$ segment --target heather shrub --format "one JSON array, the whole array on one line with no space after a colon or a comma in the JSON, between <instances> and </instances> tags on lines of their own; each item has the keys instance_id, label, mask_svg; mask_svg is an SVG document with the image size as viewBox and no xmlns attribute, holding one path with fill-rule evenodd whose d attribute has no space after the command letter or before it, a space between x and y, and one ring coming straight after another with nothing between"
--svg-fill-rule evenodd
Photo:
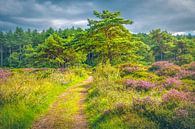
<instances>
[{"instance_id":1,"label":"heather shrub","mask_svg":"<svg viewBox=\"0 0 195 129\"><path fill-rule=\"evenodd\" d=\"M134 66L130 67L125 67L123 68L123 72L128 73L132 73L132 72L140 70L141 69L137 66Z\"/></svg>"},{"instance_id":2,"label":"heather shrub","mask_svg":"<svg viewBox=\"0 0 195 129\"><path fill-rule=\"evenodd\" d=\"M183 70L181 70L181 71L177 73L174 77L180 79L190 79L195 80L195 71Z\"/></svg>"},{"instance_id":3,"label":"heather shrub","mask_svg":"<svg viewBox=\"0 0 195 129\"><path fill-rule=\"evenodd\" d=\"M133 102L132 106L134 111L135 110L141 112L143 112L149 109L151 109L151 110L155 108L155 106L157 106L156 100L155 102L151 97L147 96L148 97L140 98L133 98L132 104ZM152 105L153 105L153 108L149 107Z\"/></svg>"},{"instance_id":4,"label":"heather shrub","mask_svg":"<svg viewBox=\"0 0 195 129\"><path fill-rule=\"evenodd\" d=\"M132 67L136 67L140 69L141 71L141 69L145 69L145 67L143 65L134 63L125 63L127 64L122 64L117 67L121 68L119 69L122 70L125 68Z\"/></svg>"},{"instance_id":5,"label":"heather shrub","mask_svg":"<svg viewBox=\"0 0 195 129\"><path fill-rule=\"evenodd\" d=\"M163 102L174 101L180 101L178 102L183 101L187 101L188 99L188 94L184 92L180 92L174 89L171 90L169 90L166 94L165 93L162 97Z\"/></svg>"},{"instance_id":6,"label":"heather shrub","mask_svg":"<svg viewBox=\"0 0 195 129\"><path fill-rule=\"evenodd\" d=\"M123 65L118 66L120 70L121 74L121 76L127 76L125 75L131 74L137 71L139 72L147 70L145 69L147 68L139 64L121 64Z\"/></svg>"},{"instance_id":7,"label":"heather shrub","mask_svg":"<svg viewBox=\"0 0 195 129\"><path fill-rule=\"evenodd\" d=\"M179 108L174 111L173 124L174 122L175 127L180 128L190 129L194 129L195 127L195 108L194 104L187 103L189 104L182 106L184 107Z\"/></svg>"},{"instance_id":8,"label":"heather shrub","mask_svg":"<svg viewBox=\"0 0 195 129\"><path fill-rule=\"evenodd\" d=\"M133 112L131 113L132 112L128 113L126 120L125 118L125 122L128 126L129 127L125 129L157 129L159 128L157 123L154 123L156 122L150 120L147 118L141 116Z\"/></svg>"},{"instance_id":9,"label":"heather shrub","mask_svg":"<svg viewBox=\"0 0 195 129\"><path fill-rule=\"evenodd\" d=\"M195 62L191 62L189 65L188 71L189 70L195 71Z\"/></svg>"},{"instance_id":10,"label":"heather shrub","mask_svg":"<svg viewBox=\"0 0 195 129\"><path fill-rule=\"evenodd\" d=\"M182 69L178 66L172 63L170 63L167 61L158 61L160 62L156 62L153 64L152 65L149 69L150 71L154 71L157 75L164 76L173 76L181 70Z\"/></svg>"},{"instance_id":11,"label":"heather shrub","mask_svg":"<svg viewBox=\"0 0 195 129\"><path fill-rule=\"evenodd\" d=\"M181 78L176 77L181 70L179 66L170 63L164 68L164 64L156 69L150 69L149 68L150 72L146 69L147 67L134 66L129 64L123 65L119 70L115 67L108 65L104 67L100 66L97 67L94 76L95 80L91 89L88 96L88 104L87 104L89 115L88 115L91 128L123 128L127 129L132 128L159 128L163 129L184 128L192 128L193 119L192 106L188 109L184 106L189 106L193 101L192 97L194 95L189 93L188 92L193 90L194 81L189 79ZM157 75L157 72L162 73ZM186 88L187 90L183 90Z\"/></svg>"},{"instance_id":12,"label":"heather shrub","mask_svg":"<svg viewBox=\"0 0 195 129\"><path fill-rule=\"evenodd\" d=\"M123 114L123 113L127 112L128 108L129 108L127 104L120 102L118 104L117 102L114 106L115 108L115 112L119 114Z\"/></svg>"},{"instance_id":13,"label":"heather shrub","mask_svg":"<svg viewBox=\"0 0 195 129\"><path fill-rule=\"evenodd\" d=\"M160 103L156 100L155 100L150 97L147 97L143 98L137 98L135 99L134 97L132 107L134 111L136 111L138 115L149 120L154 122L161 128L166 128L168 127L170 122L169 121L169 120L172 116L172 112L168 110L164 110L160 105Z\"/></svg>"},{"instance_id":14,"label":"heather shrub","mask_svg":"<svg viewBox=\"0 0 195 129\"><path fill-rule=\"evenodd\" d=\"M152 83L147 81L141 80L131 80L127 79L125 82L125 84L127 88L131 87L139 90L148 90L156 86L155 85L155 84Z\"/></svg>"},{"instance_id":15,"label":"heather shrub","mask_svg":"<svg viewBox=\"0 0 195 129\"><path fill-rule=\"evenodd\" d=\"M180 92L174 89L173 89L171 90L170 90L165 94L162 96L162 103L165 107L169 109L173 109L179 106L180 104L185 102L189 100L189 96L188 94L184 92Z\"/></svg>"},{"instance_id":16,"label":"heather shrub","mask_svg":"<svg viewBox=\"0 0 195 129\"><path fill-rule=\"evenodd\" d=\"M195 71L195 62L192 62L189 64L182 65L182 67L184 70L188 70Z\"/></svg>"},{"instance_id":17,"label":"heather shrub","mask_svg":"<svg viewBox=\"0 0 195 129\"><path fill-rule=\"evenodd\" d=\"M164 87L167 89L174 88L179 88L181 86L182 82L179 80L175 78L168 78L164 81L163 86Z\"/></svg>"},{"instance_id":18,"label":"heather shrub","mask_svg":"<svg viewBox=\"0 0 195 129\"><path fill-rule=\"evenodd\" d=\"M133 100L132 109L137 112L137 114L143 118L145 118L154 122L160 126L158 127L163 129L166 128L193 128L194 126L194 118L195 120L194 113L194 106L191 104L186 104L187 107L183 106L184 104L179 106L177 105L174 109L170 108L168 108L165 106L163 106L168 104L166 102L166 104L162 102L163 103L158 102L158 101L153 99L150 97L146 97L142 98L134 98ZM180 98L176 95L176 99L182 100L183 101L185 97L181 97L180 92L179 94ZM177 94L179 93L175 93ZM169 100L170 102L170 99Z\"/></svg>"},{"instance_id":19,"label":"heather shrub","mask_svg":"<svg viewBox=\"0 0 195 129\"><path fill-rule=\"evenodd\" d=\"M182 86L181 84L180 88L182 91L191 92L195 92L195 81L194 80L184 79L180 81L182 81Z\"/></svg>"},{"instance_id":20,"label":"heather shrub","mask_svg":"<svg viewBox=\"0 0 195 129\"><path fill-rule=\"evenodd\" d=\"M0 70L0 80L3 80L8 78L11 74L11 72L7 70L1 69Z\"/></svg>"},{"instance_id":21,"label":"heather shrub","mask_svg":"<svg viewBox=\"0 0 195 129\"><path fill-rule=\"evenodd\" d=\"M141 79L139 78L153 82L155 82L161 80L162 78L155 74L151 72L145 71L136 71L132 73L132 77L134 78Z\"/></svg>"}]
</instances>

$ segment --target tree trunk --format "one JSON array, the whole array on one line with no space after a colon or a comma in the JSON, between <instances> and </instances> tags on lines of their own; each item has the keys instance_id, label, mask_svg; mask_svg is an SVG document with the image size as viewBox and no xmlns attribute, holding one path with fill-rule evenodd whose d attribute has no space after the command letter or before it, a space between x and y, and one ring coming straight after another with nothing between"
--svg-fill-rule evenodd
<instances>
[{"instance_id":1,"label":"tree trunk","mask_svg":"<svg viewBox=\"0 0 195 129\"><path fill-rule=\"evenodd\" d=\"M161 51L160 55L161 57L161 62L163 59L163 53Z\"/></svg>"},{"instance_id":2,"label":"tree trunk","mask_svg":"<svg viewBox=\"0 0 195 129\"><path fill-rule=\"evenodd\" d=\"M9 51L9 57L11 56L12 52L12 48L10 46ZM11 58L9 58L9 65L10 67L12 62L11 59Z\"/></svg>"},{"instance_id":3,"label":"tree trunk","mask_svg":"<svg viewBox=\"0 0 195 129\"><path fill-rule=\"evenodd\" d=\"M19 48L20 53L19 54L19 67L21 67L22 54L22 45L20 45Z\"/></svg>"},{"instance_id":4,"label":"tree trunk","mask_svg":"<svg viewBox=\"0 0 195 129\"><path fill-rule=\"evenodd\" d=\"M3 65L3 46L2 43L0 48L1 54L0 53L1 56L1 68Z\"/></svg>"}]
</instances>

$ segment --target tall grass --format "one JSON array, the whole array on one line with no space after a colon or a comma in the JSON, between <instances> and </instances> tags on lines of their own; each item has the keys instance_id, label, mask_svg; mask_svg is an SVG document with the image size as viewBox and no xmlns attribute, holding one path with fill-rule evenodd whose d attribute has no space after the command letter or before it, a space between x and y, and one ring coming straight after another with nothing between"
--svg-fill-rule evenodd
<instances>
[{"instance_id":1,"label":"tall grass","mask_svg":"<svg viewBox=\"0 0 195 129\"><path fill-rule=\"evenodd\" d=\"M154 72L148 71L148 69L144 67L139 69L135 69L130 66L124 73L123 69L119 69L108 64L104 66L98 66L94 72L94 81L89 91L87 102L86 110L89 122L90 127L94 129L142 129L175 128L194 128L194 123L193 125L195 119L194 114L195 107L193 105L194 100L191 98L195 95L191 92L194 86L195 80L188 80L189 82L182 80L182 84L175 83L168 88L164 86L164 85L169 77L165 76L160 76ZM145 87L149 85L150 83L152 86L151 88L146 90ZM128 79L132 82L137 82L135 83L127 83ZM171 91L175 91L173 96ZM141 81L145 83L136 83ZM168 98L165 102L164 98ZM185 100L182 98L186 97Z\"/></svg>"},{"instance_id":2,"label":"tall grass","mask_svg":"<svg viewBox=\"0 0 195 129\"><path fill-rule=\"evenodd\" d=\"M49 106L56 98L59 94L63 92L66 88L75 84L85 79L87 75L85 71L81 69L63 70L45 69L39 70L41 69L16 69L12 70L12 74L7 80L0 84L0 129L25 129L30 127L33 121L39 117L43 113L47 111Z\"/></svg>"}]
</instances>

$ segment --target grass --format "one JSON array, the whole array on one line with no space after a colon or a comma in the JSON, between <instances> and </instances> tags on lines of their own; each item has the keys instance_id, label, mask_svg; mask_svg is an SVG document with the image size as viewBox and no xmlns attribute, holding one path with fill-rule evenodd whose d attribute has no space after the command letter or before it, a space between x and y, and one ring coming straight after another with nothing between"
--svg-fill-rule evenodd
<instances>
[{"instance_id":1,"label":"grass","mask_svg":"<svg viewBox=\"0 0 195 129\"><path fill-rule=\"evenodd\" d=\"M125 73L117 68L111 66L108 64L105 66L98 66L94 73L94 81L89 91L87 99L87 103L86 110L89 124L92 129L154 129L162 128L160 129L169 128L194 128L194 122L195 118L193 112L195 108L192 103L192 100L185 101L181 100L174 101L170 100L166 103L162 101L162 96L168 93L168 92L176 87L172 87L169 89L164 88L162 85L168 76L159 76L152 72L150 72L146 69L129 73ZM124 79L142 80L149 81L155 83L155 87L149 90L139 90L132 87L127 89L124 83ZM182 94L190 94L189 100L194 95L192 91L193 91L194 87L194 80L180 80L183 82L180 88L175 89ZM174 99L180 99L179 97Z\"/></svg>"},{"instance_id":2,"label":"grass","mask_svg":"<svg viewBox=\"0 0 195 129\"><path fill-rule=\"evenodd\" d=\"M65 91L66 88L74 85L79 82L83 81L87 76L86 72L81 69L75 69L62 71L58 70L50 69L42 69L44 70L36 69L13 69L12 72L13 75L7 79L7 80L0 84L0 102L1 100L0 109L0 129L25 129L30 127L35 119L36 119L42 114L47 111L50 104L54 102L58 95Z\"/></svg>"}]
</instances>

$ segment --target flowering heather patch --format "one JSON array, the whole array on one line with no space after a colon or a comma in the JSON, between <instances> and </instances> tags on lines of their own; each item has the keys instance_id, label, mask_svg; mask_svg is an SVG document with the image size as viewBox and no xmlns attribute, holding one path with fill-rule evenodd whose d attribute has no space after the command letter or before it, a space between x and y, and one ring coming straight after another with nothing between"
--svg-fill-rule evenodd
<instances>
[{"instance_id":1,"label":"flowering heather patch","mask_svg":"<svg viewBox=\"0 0 195 129\"><path fill-rule=\"evenodd\" d=\"M190 64L189 70L195 71L195 62L193 62L191 63Z\"/></svg>"},{"instance_id":2,"label":"flowering heather patch","mask_svg":"<svg viewBox=\"0 0 195 129\"><path fill-rule=\"evenodd\" d=\"M154 100L149 96L142 98L133 98L133 109L139 111L137 110L142 111L144 111L146 108L146 106L152 106L150 105L157 106L155 105L159 103L155 103L157 102Z\"/></svg>"},{"instance_id":3,"label":"flowering heather patch","mask_svg":"<svg viewBox=\"0 0 195 129\"><path fill-rule=\"evenodd\" d=\"M130 79L126 80L125 84L126 84L127 87L133 87L137 89L149 90L150 89L154 87L156 85L152 83L147 81L141 80L128 80Z\"/></svg>"},{"instance_id":4,"label":"flowering heather patch","mask_svg":"<svg viewBox=\"0 0 195 129\"><path fill-rule=\"evenodd\" d=\"M41 69L39 68L23 68L22 71L25 72L31 72Z\"/></svg>"},{"instance_id":5,"label":"flowering heather patch","mask_svg":"<svg viewBox=\"0 0 195 129\"><path fill-rule=\"evenodd\" d=\"M10 72L6 70L0 69L0 79L5 79L11 75L11 73Z\"/></svg>"},{"instance_id":6,"label":"flowering heather patch","mask_svg":"<svg viewBox=\"0 0 195 129\"><path fill-rule=\"evenodd\" d=\"M182 69L178 66L172 63L170 63L167 61L158 61L160 62L155 62L151 67L149 70L154 71L157 75L164 76L173 76L181 70Z\"/></svg>"},{"instance_id":7,"label":"flowering heather patch","mask_svg":"<svg viewBox=\"0 0 195 129\"><path fill-rule=\"evenodd\" d=\"M124 70L125 72L129 72L129 73L139 70L139 67L138 66L134 66L132 67L125 67Z\"/></svg>"},{"instance_id":8,"label":"flowering heather patch","mask_svg":"<svg viewBox=\"0 0 195 129\"><path fill-rule=\"evenodd\" d=\"M187 101L189 96L188 94L184 92L180 92L174 89L171 90L167 92L169 93L164 94L162 97L163 102L175 101L178 102L183 101Z\"/></svg>"},{"instance_id":9,"label":"flowering heather patch","mask_svg":"<svg viewBox=\"0 0 195 129\"><path fill-rule=\"evenodd\" d=\"M182 68L186 70L188 70L195 71L195 62L191 62L193 63L183 65Z\"/></svg>"},{"instance_id":10,"label":"flowering heather patch","mask_svg":"<svg viewBox=\"0 0 195 129\"><path fill-rule=\"evenodd\" d=\"M163 86L167 88L170 87L178 86L182 84L182 82L181 81L176 79L177 78L167 78L165 82L164 81Z\"/></svg>"},{"instance_id":11,"label":"flowering heather patch","mask_svg":"<svg viewBox=\"0 0 195 129\"><path fill-rule=\"evenodd\" d=\"M194 77L195 79L195 72L193 71L185 70L183 70L179 72L175 75L175 78L180 79L188 77L192 77L193 78Z\"/></svg>"},{"instance_id":12,"label":"flowering heather patch","mask_svg":"<svg viewBox=\"0 0 195 129\"><path fill-rule=\"evenodd\" d=\"M189 113L188 112L187 110L183 109L177 109L179 110L175 110L177 111L175 112L177 117L184 118L182 117L187 117Z\"/></svg>"}]
</instances>

